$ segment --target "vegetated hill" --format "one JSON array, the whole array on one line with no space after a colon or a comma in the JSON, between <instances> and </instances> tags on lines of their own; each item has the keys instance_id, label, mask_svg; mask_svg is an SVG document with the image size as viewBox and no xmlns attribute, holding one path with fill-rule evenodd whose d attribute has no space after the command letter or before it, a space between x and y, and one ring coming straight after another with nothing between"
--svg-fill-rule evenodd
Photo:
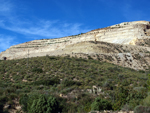
<instances>
[{"instance_id":1,"label":"vegetated hill","mask_svg":"<svg viewBox=\"0 0 150 113\"><path fill-rule=\"evenodd\" d=\"M150 49L150 22L148 21L135 21L133 22L125 22L107 27L90 31L90 32L78 34L79 35L70 36L61 38L51 39L34 40L29 42L24 43L13 46L8 49L0 54L0 59L7 58L8 60L13 59L17 59L30 57L45 56L47 55L52 56L60 56L66 54L86 54L90 55L93 54L98 54L103 57L102 59L106 61L104 58L108 57L115 60L114 61L110 62L118 65L127 67L138 70L138 69L142 69L144 70L148 68L150 63L149 55ZM137 57L138 57L138 59L141 55L140 59L133 60ZM125 57L125 56L129 56L130 58ZM139 55L136 54L141 54ZM105 57L102 56L107 56Z\"/></svg>"},{"instance_id":2,"label":"vegetated hill","mask_svg":"<svg viewBox=\"0 0 150 113\"><path fill-rule=\"evenodd\" d=\"M137 105L148 105L149 101L149 97L147 93L149 87L147 83L149 71L136 71L132 69L128 68L124 68L113 64L92 59L90 55L87 59L78 58L74 57L70 58L69 56L64 57L60 56L59 57L51 56L46 56L44 57L38 57L26 59L20 59L4 61L0 61L0 111L2 105L10 112L16 111L16 109L21 110L20 104L22 105L22 110L31 112L34 108L39 109L41 107L35 107L39 105L42 100L39 99L44 98L48 98L52 96L55 97L58 103L57 110L63 113L73 113L77 112L82 113L86 113L92 110L102 110L106 109L117 110L123 109L136 110L138 109ZM99 99L105 103L98 104L95 99ZM40 98L39 95L45 96ZM47 104L44 104L40 106L44 106ZM100 106L105 106L104 108L100 107ZM19 100L21 101L19 105ZM99 107L94 107L100 105Z\"/></svg>"}]
</instances>

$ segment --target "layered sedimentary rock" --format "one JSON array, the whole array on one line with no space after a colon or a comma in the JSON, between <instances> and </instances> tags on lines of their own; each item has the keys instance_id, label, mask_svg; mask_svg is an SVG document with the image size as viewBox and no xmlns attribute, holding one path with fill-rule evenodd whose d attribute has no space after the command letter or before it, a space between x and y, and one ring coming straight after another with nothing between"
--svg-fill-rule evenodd
<instances>
[{"instance_id":1,"label":"layered sedimentary rock","mask_svg":"<svg viewBox=\"0 0 150 113\"><path fill-rule=\"evenodd\" d=\"M138 53L142 51L142 53L148 53L150 50L149 46L150 44L148 43L150 39L150 22L148 21L136 21L134 22L126 22L119 24L100 29L93 30L89 32L83 34L71 36L60 38L54 39L50 39L36 40L12 46L8 49L0 54L0 59L4 58L4 57L8 59L14 59L23 58L40 56L51 55L55 55L70 54L75 53L94 54L98 54L117 53L126 53L130 52L134 53ZM124 49L120 49L122 44L123 45L131 45L132 46L130 50L130 46L129 46L127 51L124 46ZM102 42L106 42L108 44L102 44ZM111 49L111 47L115 47L117 49ZM94 45L91 44L93 43L88 43L89 41L94 43ZM118 47L114 44L119 44L119 46ZM107 46L111 44L111 43L114 45L109 46ZM91 46L95 46L95 47L92 48Z\"/></svg>"}]
</instances>

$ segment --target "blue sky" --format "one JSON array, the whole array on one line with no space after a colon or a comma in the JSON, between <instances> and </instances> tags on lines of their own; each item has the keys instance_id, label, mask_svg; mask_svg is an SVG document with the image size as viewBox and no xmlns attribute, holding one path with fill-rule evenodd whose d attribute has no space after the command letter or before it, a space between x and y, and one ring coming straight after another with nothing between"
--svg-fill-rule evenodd
<instances>
[{"instance_id":1,"label":"blue sky","mask_svg":"<svg viewBox=\"0 0 150 113\"><path fill-rule=\"evenodd\" d=\"M11 46L14 45L37 39L57 38L71 35L75 35L80 33L84 33L94 29L101 28L116 24L123 22L143 20L150 21L150 0L0 0L0 52L5 50Z\"/></svg>"}]
</instances>

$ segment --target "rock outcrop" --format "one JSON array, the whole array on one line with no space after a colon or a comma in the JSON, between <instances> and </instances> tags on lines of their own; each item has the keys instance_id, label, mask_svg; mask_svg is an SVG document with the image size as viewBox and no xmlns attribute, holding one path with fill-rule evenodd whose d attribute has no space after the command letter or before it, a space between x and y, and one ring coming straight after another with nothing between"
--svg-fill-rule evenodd
<instances>
[{"instance_id":1,"label":"rock outcrop","mask_svg":"<svg viewBox=\"0 0 150 113\"><path fill-rule=\"evenodd\" d=\"M126 22L104 28L93 30L89 32L78 35L70 36L61 38L51 39L36 40L12 46L8 49L0 54L0 59L7 58L8 60L15 59L31 57L43 56L48 55L52 56L53 55L63 55L67 54L71 55L76 53L79 54L89 54L87 55L97 54L100 56L105 56L110 57L114 60L117 56L120 60L120 63L118 60L111 62L122 66L122 62L129 62L130 60L131 65L124 65L125 67L129 67L135 69L143 69L148 68L150 47L150 22L148 21L136 21L134 22ZM135 61L134 58L137 54L141 55L140 59L139 59ZM126 56L130 56L130 58L126 58ZM140 62L144 60L144 61L146 63ZM102 59L104 60L106 58L105 57Z\"/></svg>"}]
</instances>

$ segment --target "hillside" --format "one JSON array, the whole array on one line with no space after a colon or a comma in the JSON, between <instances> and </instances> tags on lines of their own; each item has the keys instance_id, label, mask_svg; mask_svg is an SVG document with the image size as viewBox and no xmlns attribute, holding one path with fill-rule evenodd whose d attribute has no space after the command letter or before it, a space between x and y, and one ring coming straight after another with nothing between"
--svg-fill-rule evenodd
<instances>
[{"instance_id":1,"label":"hillside","mask_svg":"<svg viewBox=\"0 0 150 113\"><path fill-rule=\"evenodd\" d=\"M26 59L20 59L4 61L0 61L0 106L4 104L4 108L10 112L16 111L25 110L25 106L29 105L27 109L28 110L32 109L32 104L34 103L33 99L40 99L39 95L47 96L43 98L51 96L55 97L59 104L59 110L63 113L73 113L77 112L82 113L86 113L93 109L91 105L95 99L100 97L108 104L105 104L106 108L100 110L108 109L116 111L121 109L128 110L126 109L133 110L138 104L145 105L147 101L143 100L148 96L147 93L148 91L146 81L147 83L149 71L146 72L142 71L136 71L129 68L124 68L110 63L94 60L88 55L88 59L77 58L75 57L70 58L69 56L64 57L46 56L42 57L38 57ZM28 103L27 105L24 103Z\"/></svg>"},{"instance_id":2,"label":"hillside","mask_svg":"<svg viewBox=\"0 0 150 113\"><path fill-rule=\"evenodd\" d=\"M35 40L13 46L8 49L0 54L0 59L7 58L7 60L13 59L17 59L30 57L45 56L47 55L52 56L60 56L65 54L72 55L73 53L82 54L89 54L87 55L95 54L95 55L112 57L111 59L114 59L114 57L119 57L119 59L123 62L131 62L130 59L132 59L139 54L141 55L140 62L139 59L138 59L130 64L134 64L132 65L124 65L116 59L115 61L111 62L112 63L122 66L129 67L135 69L144 69L148 68L149 64L150 40L149 42L150 36L150 22L148 21L136 21L134 22L126 22L118 24L104 28L93 30L89 32L85 33L82 33L78 35L70 36L61 38L51 39ZM124 55L129 55L130 57L129 59L125 58ZM103 60L105 60L104 57Z\"/></svg>"}]
</instances>

